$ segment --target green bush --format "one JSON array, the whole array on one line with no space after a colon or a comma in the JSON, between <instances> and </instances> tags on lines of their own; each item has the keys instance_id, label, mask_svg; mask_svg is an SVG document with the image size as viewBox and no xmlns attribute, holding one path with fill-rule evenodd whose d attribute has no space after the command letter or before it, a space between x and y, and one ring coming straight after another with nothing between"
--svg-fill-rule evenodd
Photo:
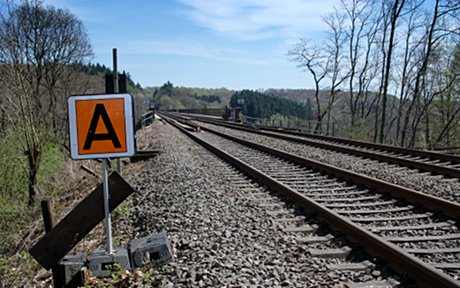
<instances>
[{"instance_id":1,"label":"green bush","mask_svg":"<svg viewBox=\"0 0 460 288\"><path fill-rule=\"evenodd\" d=\"M34 207L29 207L27 202L28 198L28 163L21 143L21 135L13 129L5 132L3 137L0 140L0 164L0 200L0 253L6 253L11 247L10 246L18 236L23 228L33 219L39 215L39 211L38 206ZM55 192L60 183L54 181L52 177L63 167L65 157L65 153L61 150L59 145L51 141L43 148L39 170L37 176L37 187L40 187L40 192L51 193Z\"/></svg>"},{"instance_id":2,"label":"green bush","mask_svg":"<svg viewBox=\"0 0 460 288\"><path fill-rule=\"evenodd\" d=\"M12 243L17 243L17 237L19 237L19 231L21 231L21 228L28 224L33 216L35 209L29 209L26 201L20 202L13 201L10 199L4 199L0 198L0 254L12 252L13 247Z\"/></svg>"},{"instance_id":3,"label":"green bush","mask_svg":"<svg viewBox=\"0 0 460 288\"><path fill-rule=\"evenodd\" d=\"M1 165L0 166L0 197L7 199L13 198L20 202L25 201L28 180L27 175L27 158L22 149L21 145L19 145L20 141L18 133L14 133L13 130L5 131L4 137L1 137L0 142L0 161Z\"/></svg>"}]
</instances>

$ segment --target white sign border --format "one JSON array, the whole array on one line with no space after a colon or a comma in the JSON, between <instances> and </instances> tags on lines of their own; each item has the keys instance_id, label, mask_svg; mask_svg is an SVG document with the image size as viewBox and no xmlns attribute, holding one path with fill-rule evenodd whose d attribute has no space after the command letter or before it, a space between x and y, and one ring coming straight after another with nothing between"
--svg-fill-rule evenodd
<instances>
[{"instance_id":1,"label":"white sign border","mask_svg":"<svg viewBox=\"0 0 460 288\"><path fill-rule=\"evenodd\" d=\"M75 160L108 158L113 158L130 157L135 155L135 139L134 132L133 97L127 93L122 94L108 94L86 95L75 95L69 96L67 100L68 104L68 114L71 158ZM75 102L81 100L107 100L109 99L123 99L124 101L125 122L126 142L127 151L125 152L110 153L90 154L78 154L77 122L76 115L76 107Z\"/></svg>"}]
</instances>

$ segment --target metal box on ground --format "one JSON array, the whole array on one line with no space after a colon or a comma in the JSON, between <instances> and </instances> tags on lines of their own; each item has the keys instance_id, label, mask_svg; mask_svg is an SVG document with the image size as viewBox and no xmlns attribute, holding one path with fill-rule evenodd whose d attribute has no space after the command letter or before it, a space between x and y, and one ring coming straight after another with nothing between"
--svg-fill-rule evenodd
<instances>
[{"instance_id":1,"label":"metal box on ground","mask_svg":"<svg viewBox=\"0 0 460 288\"><path fill-rule=\"evenodd\" d=\"M142 238L134 239L130 242L129 248L130 252L131 263L133 267L152 267L160 265L166 264L172 261L172 252L170 244L164 232L159 232Z\"/></svg>"},{"instance_id":2,"label":"metal box on ground","mask_svg":"<svg viewBox=\"0 0 460 288\"><path fill-rule=\"evenodd\" d=\"M109 276L114 271L116 266L119 266L120 269L127 270L131 269L129 259L128 250L124 247L116 247L113 255L109 255L105 249L98 249L93 252L89 262L89 268L92 273L94 277L105 277Z\"/></svg>"},{"instance_id":3,"label":"metal box on ground","mask_svg":"<svg viewBox=\"0 0 460 288\"><path fill-rule=\"evenodd\" d=\"M55 287L79 287L83 286L83 277L81 269L86 263L87 259L80 253L76 253L78 254L65 256L58 264L53 276L55 280Z\"/></svg>"}]
</instances>

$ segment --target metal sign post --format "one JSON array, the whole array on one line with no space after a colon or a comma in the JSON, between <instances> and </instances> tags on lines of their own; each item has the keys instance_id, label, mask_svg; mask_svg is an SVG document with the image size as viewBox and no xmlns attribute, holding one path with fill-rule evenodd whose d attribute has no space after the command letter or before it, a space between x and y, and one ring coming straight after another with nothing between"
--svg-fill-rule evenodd
<instances>
[{"instance_id":1,"label":"metal sign post","mask_svg":"<svg viewBox=\"0 0 460 288\"><path fill-rule=\"evenodd\" d=\"M134 126L133 103L132 96L128 94L105 94L103 95L89 95L71 96L68 98L69 116L69 122L71 157L74 159L102 159L103 177L103 201L107 239L107 251L109 255L114 254L112 239L112 233L109 202L109 198L108 173L107 162L109 158L129 157L135 155L134 134Z\"/></svg>"},{"instance_id":2,"label":"metal sign post","mask_svg":"<svg viewBox=\"0 0 460 288\"><path fill-rule=\"evenodd\" d=\"M115 48L113 48L113 61L114 79L114 92L115 94L119 93L119 89L118 80L119 79L118 74L117 55L117 49ZM122 169L121 162L120 158L117 158L116 161L116 170L121 176L122 172Z\"/></svg>"},{"instance_id":3,"label":"metal sign post","mask_svg":"<svg viewBox=\"0 0 460 288\"><path fill-rule=\"evenodd\" d=\"M108 254L112 254L114 253L113 248L112 231L111 222L111 218L109 204L109 196L108 177L107 158L103 158L102 160L103 174L103 196L104 204L105 222L105 226L107 238L107 250Z\"/></svg>"}]
</instances>

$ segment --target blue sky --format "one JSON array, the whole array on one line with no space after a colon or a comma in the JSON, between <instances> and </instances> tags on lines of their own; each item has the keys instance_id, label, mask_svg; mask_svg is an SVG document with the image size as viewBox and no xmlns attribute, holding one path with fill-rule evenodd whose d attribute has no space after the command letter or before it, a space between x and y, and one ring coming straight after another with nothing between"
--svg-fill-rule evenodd
<instances>
[{"instance_id":1,"label":"blue sky","mask_svg":"<svg viewBox=\"0 0 460 288\"><path fill-rule=\"evenodd\" d=\"M308 74L297 68L295 63L289 61L286 56L288 49L301 38L315 39L322 37L325 26L320 17L332 11L338 0L139 0L133 1L109 0L44 0L45 4L67 9L84 22L95 54L93 61L112 67L112 49L117 47L119 70L128 70L134 80L144 86L159 86L168 81L172 82L175 86L240 89L295 88L312 88L312 83Z\"/></svg>"}]
</instances>

